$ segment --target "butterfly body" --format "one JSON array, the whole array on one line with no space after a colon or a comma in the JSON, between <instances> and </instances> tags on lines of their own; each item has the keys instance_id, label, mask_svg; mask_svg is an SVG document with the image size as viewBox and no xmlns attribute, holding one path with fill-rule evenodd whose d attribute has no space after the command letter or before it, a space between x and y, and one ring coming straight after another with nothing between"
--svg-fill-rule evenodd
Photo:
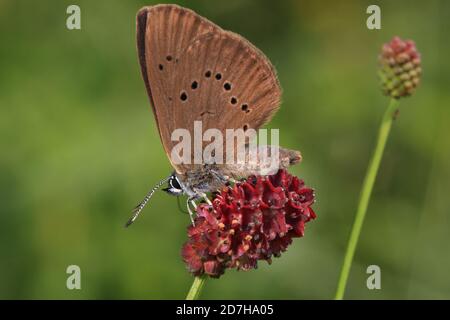
<instances>
[{"instance_id":1,"label":"butterfly body","mask_svg":"<svg viewBox=\"0 0 450 320\"><path fill-rule=\"evenodd\" d=\"M274 153L274 149L277 148L278 159L274 160L268 157L255 157L252 162L249 152L241 163L237 162L232 164L225 164L221 165L213 164L208 164L196 165L190 170L182 174L173 173L180 185L182 192L192 198L197 198L206 193L213 192L219 190L231 180L238 180L245 179L252 175L274 174L280 169L286 169L290 166L301 161L301 156L298 151L286 149L276 146L261 146L266 147Z\"/></svg>"},{"instance_id":2,"label":"butterfly body","mask_svg":"<svg viewBox=\"0 0 450 320\"><path fill-rule=\"evenodd\" d=\"M286 149L276 146L263 146L258 148L255 156L243 155L237 162L196 162L194 153L182 161L172 152L179 141L173 139L174 132L181 129L194 134L196 123L201 122L203 134L211 130L225 137L229 129L241 130L245 132L249 129L256 130L268 122L279 108L281 99L281 88L274 68L266 56L248 41L239 35L223 29L189 9L174 5L158 5L143 8L137 13L137 50L142 74L164 149L174 170L173 174L159 183L169 182L169 187L164 190L173 195L187 194L188 201L204 197L206 193L215 191L223 187L228 181L247 177L251 175L270 174L300 161L301 157L298 151ZM136 208L132 223L154 192L155 187ZM226 149L223 155L225 159L239 155L243 150ZM205 150L207 143L200 140L201 150ZM268 149L272 157L263 156ZM245 152L249 151L246 144Z\"/></svg>"}]
</instances>

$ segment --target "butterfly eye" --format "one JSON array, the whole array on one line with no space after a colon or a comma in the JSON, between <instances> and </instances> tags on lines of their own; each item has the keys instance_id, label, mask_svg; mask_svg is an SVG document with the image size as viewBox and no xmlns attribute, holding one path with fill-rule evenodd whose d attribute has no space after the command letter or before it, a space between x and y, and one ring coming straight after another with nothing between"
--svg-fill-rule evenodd
<instances>
[{"instance_id":1,"label":"butterfly eye","mask_svg":"<svg viewBox=\"0 0 450 320\"><path fill-rule=\"evenodd\" d=\"M180 183L179 183L177 178L173 176L169 181L169 183L172 188L181 190L182 189Z\"/></svg>"},{"instance_id":2,"label":"butterfly eye","mask_svg":"<svg viewBox=\"0 0 450 320\"><path fill-rule=\"evenodd\" d=\"M171 61L172 60L172 56L169 55L166 57L167 61Z\"/></svg>"},{"instance_id":3,"label":"butterfly eye","mask_svg":"<svg viewBox=\"0 0 450 320\"><path fill-rule=\"evenodd\" d=\"M237 102L237 98L236 97L232 97L230 101L231 104L235 105Z\"/></svg>"},{"instance_id":4,"label":"butterfly eye","mask_svg":"<svg viewBox=\"0 0 450 320\"><path fill-rule=\"evenodd\" d=\"M246 104L242 104L241 109L243 110L241 111L248 112L249 112L248 105Z\"/></svg>"},{"instance_id":5,"label":"butterfly eye","mask_svg":"<svg viewBox=\"0 0 450 320\"><path fill-rule=\"evenodd\" d=\"M211 70L210 72L209 70L205 72L205 77L207 78L211 77Z\"/></svg>"},{"instance_id":6,"label":"butterfly eye","mask_svg":"<svg viewBox=\"0 0 450 320\"><path fill-rule=\"evenodd\" d=\"M161 64L160 63L158 67L160 71L161 70L162 72L163 68L163 65Z\"/></svg>"},{"instance_id":7,"label":"butterfly eye","mask_svg":"<svg viewBox=\"0 0 450 320\"><path fill-rule=\"evenodd\" d=\"M243 130L246 131L248 130L248 126L246 123L243 127Z\"/></svg>"},{"instance_id":8,"label":"butterfly eye","mask_svg":"<svg viewBox=\"0 0 450 320\"><path fill-rule=\"evenodd\" d=\"M168 181L168 188L164 188L163 190L171 195L178 196L183 194L184 192L184 191L176 176L172 175Z\"/></svg>"},{"instance_id":9,"label":"butterfly eye","mask_svg":"<svg viewBox=\"0 0 450 320\"><path fill-rule=\"evenodd\" d=\"M228 82L227 81L224 85L224 89L227 91L231 90L231 84Z\"/></svg>"},{"instance_id":10,"label":"butterfly eye","mask_svg":"<svg viewBox=\"0 0 450 320\"><path fill-rule=\"evenodd\" d=\"M197 81L193 81L191 85L191 88L194 90L198 88L198 82Z\"/></svg>"},{"instance_id":11,"label":"butterfly eye","mask_svg":"<svg viewBox=\"0 0 450 320\"><path fill-rule=\"evenodd\" d=\"M223 76L219 73L218 72L215 76L216 80L220 80L222 77Z\"/></svg>"},{"instance_id":12,"label":"butterfly eye","mask_svg":"<svg viewBox=\"0 0 450 320\"><path fill-rule=\"evenodd\" d=\"M187 100L187 96L186 92L182 92L180 96L180 98L182 101L186 101Z\"/></svg>"}]
</instances>

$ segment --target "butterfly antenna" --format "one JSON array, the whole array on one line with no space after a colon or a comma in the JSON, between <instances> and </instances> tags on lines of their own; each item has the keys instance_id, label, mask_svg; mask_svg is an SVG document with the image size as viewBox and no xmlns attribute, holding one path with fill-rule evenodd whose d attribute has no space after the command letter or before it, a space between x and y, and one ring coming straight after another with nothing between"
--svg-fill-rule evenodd
<instances>
[{"instance_id":1,"label":"butterfly antenna","mask_svg":"<svg viewBox=\"0 0 450 320\"><path fill-rule=\"evenodd\" d=\"M137 218L145 206L151 198L156 191L165 183L169 180L171 176L165 178L157 183L147 194L143 200L143 201L138 204L133 210L132 213L133 213L132 217L128 220L124 227L126 227L130 226Z\"/></svg>"}]
</instances>

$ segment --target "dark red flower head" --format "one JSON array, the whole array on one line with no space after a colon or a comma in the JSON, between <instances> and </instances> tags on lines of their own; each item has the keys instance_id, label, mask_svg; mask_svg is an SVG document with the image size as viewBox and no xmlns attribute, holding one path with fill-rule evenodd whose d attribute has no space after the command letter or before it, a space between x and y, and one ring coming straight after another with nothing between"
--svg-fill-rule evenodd
<instances>
[{"instance_id":1,"label":"dark red flower head","mask_svg":"<svg viewBox=\"0 0 450 320\"><path fill-rule=\"evenodd\" d=\"M207 204L200 204L197 208L197 216L194 224L188 228L188 240L182 248L182 255L189 271L195 275L207 274L212 277L218 277L224 273L226 268L234 268L241 270L257 269L257 260L267 260L270 264L272 256L278 257L292 242L292 238L304 236L305 223L317 217L311 207L314 202L314 193L312 189L305 186L303 181L291 175L284 170L279 170L277 174L270 176L253 176L244 181L223 189L220 193L215 194L211 206Z\"/></svg>"},{"instance_id":2,"label":"dark red flower head","mask_svg":"<svg viewBox=\"0 0 450 320\"><path fill-rule=\"evenodd\" d=\"M394 37L390 42L383 45L379 60L381 65L380 76L382 81L383 89L385 94L394 98L398 98L411 95L415 90L419 84L422 71L420 54L417 50L414 42L410 40L403 40L398 37Z\"/></svg>"}]
</instances>

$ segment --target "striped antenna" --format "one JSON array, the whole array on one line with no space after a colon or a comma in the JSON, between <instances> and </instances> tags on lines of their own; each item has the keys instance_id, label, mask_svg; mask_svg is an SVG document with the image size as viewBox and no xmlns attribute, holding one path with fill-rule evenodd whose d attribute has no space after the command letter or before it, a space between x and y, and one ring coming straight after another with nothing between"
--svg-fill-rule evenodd
<instances>
[{"instance_id":1,"label":"striped antenna","mask_svg":"<svg viewBox=\"0 0 450 320\"><path fill-rule=\"evenodd\" d=\"M133 209L132 213L133 213L132 217L128 220L124 227L126 227L130 226L137 218L145 206L151 198L156 191L165 183L170 179L172 175L171 175L166 178L165 178L160 181L149 191L145 197L142 202L141 202Z\"/></svg>"}]
</instances>

